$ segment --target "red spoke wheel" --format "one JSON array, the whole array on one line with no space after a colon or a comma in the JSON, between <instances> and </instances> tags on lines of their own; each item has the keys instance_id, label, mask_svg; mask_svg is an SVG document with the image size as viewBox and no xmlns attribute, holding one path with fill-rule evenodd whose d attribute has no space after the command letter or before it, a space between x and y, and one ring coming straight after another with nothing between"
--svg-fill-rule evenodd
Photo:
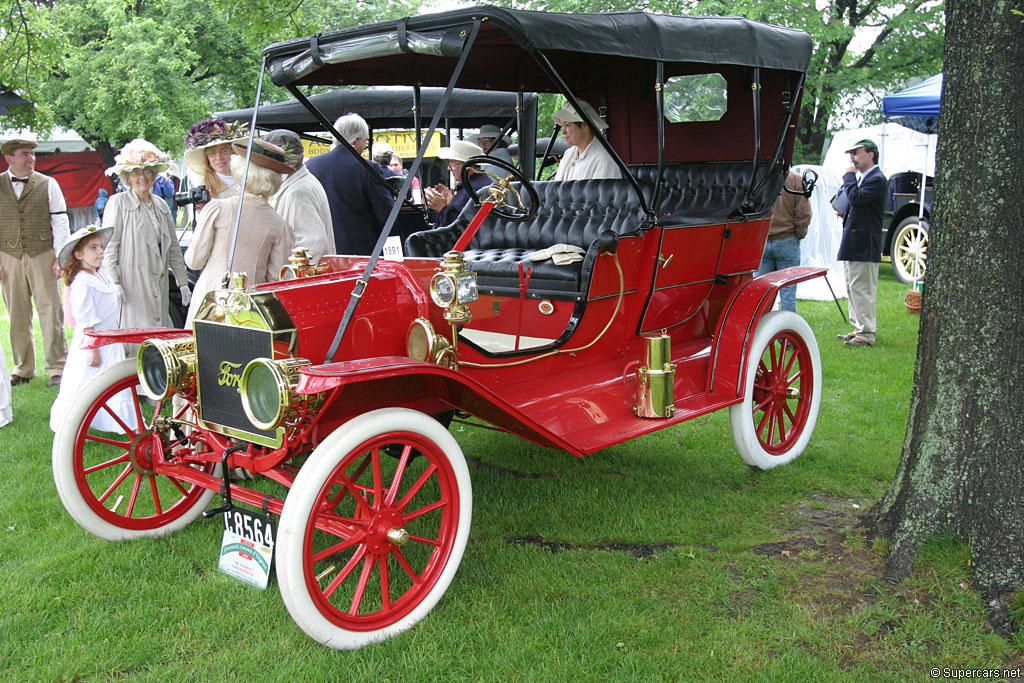
<instances>
[{"instance_id":1,"label":"red spoke wheel","mask_svg":"<svg viewBox=\"0 0 1024 683\"><path fill-rule=\"evenodd\" d=\"M53 443L52 460L55 484L62 502L71 516L90 533L110 541L165 535L183 527L195 519L207 505L215 492L153 471L153 460L169 450L174 436L152 426L156 415L170 416L173 409L170 400L154 408L141 400L135 360L126 360L102 371L86 384L62 419ZM210 464L203 471L213 473L217 466Z\"/></svg>"},{"instance_id":2,"label":"red spoke wheel","mask_svg":"<svg viewBox=\"0 0 1024 683\"><path fill-rule=\"evenodd\" d=\"M471 487L465 460L456 441L436 419L413 410L394 408L373 411L347 422L321 443L300 470L286 500L280 519L277 543L277 577L282 597L293 619L309 636L329 647L348 650L387 638L407 629L428 614L450 585L464 552L471 520Z\"/></svg>"},{"instance_id":3,"label":"red spoke wheel","mask_svg":"<svg viewBox=\"0 0 1024 683\"><path fill-rule=\"evenodd\" d=\"M815 426L820 404L821 384L820 354L813 332L805 321L793 312L777 311L763 315L756 330L747 360L744 387L744 401L729 408L734 442L745 462L761 470L787 463L801 454L806 447Z\"/></svg>"}]
</instances>

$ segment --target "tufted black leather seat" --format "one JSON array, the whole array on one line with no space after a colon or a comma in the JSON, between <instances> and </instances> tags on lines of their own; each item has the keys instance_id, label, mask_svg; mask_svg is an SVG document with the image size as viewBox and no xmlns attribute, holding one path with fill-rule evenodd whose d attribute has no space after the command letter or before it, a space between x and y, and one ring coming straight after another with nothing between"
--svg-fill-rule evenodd
<instances>
[{"instance_id":1,"label":"tufted black leather seat","mask_svg":"<svg viewBox=\"0 0 1024 683\"><path fill-rule=\"evenodd\" d=\"M584 294L591 266L597 255L595 241L600 231L611 230L620 235L638 234L644 226L645 216L632 185L626 180L587 180L583 181L540 181L533 183L540 199L537 213L530 220L518 223L491 216L483 223L465 253L467 267L476 272L481 291L493 294L519 296L519 264L531 269L528 296L538 298L577 299ZM408 256L439 257L453 246L479 208L470 202L452 225L410 235L405 242ZM526 257L530 253L560 243L577 245L587 250L583 262L559 266L550 261L532 262Z\"/></svg>"},{"instance_id":2,"label":"tufted black leather seat","mask_svg":"<svg viewBox=\"0 0 1024 683\"><path fill-rule=\"evenodd\" d=\"M585 295L592 266L597 254L595 239L600 232L609 229L621 236L638 234L649 225L633 186L627 179L613 180L541 181L533 183L540 199L537 214L528 221L516 223L492 216L485 220L464 254L469 268L477 273L481 291L491 294L519 296L519 265L532 268L527 295L535 298L578 299ZM665 165L663 193L658 212L659 223L673 225L723 223L736 213L745 199L752 164L748 161ZM438 258L452 248L479 208L470 202L452 225L411 234L406 240L406 255ZM587 250L583 263L558 266L551 261L530 262L526 254L558 243L575 244ZM754 198L754 213L768 213L780 191L783 173L772 173L766 165L760 172L771 174ZM630 166L648 203L652 200L657 165Z\"/></svg>"},{"instance_id":3,"label":"tufted black leather seat","mask_svg":"<svg viewBox=\"0 0 1024 683\"><path fill-rule=\"evenodd\" d=\"M751 168L751 161L666 164L660 204L657 210L660 222L677 225L716 223L724 222L739 209L746 197ZM772 173L769 166L761 165L755 184L768 172L769 177L753 197L754 214L765 214L772 207L780 191L784 175L778 172ZM631 171L641 184L653 188L657 178L657 164L630 165Z\"/></svg>"}]
</instances>

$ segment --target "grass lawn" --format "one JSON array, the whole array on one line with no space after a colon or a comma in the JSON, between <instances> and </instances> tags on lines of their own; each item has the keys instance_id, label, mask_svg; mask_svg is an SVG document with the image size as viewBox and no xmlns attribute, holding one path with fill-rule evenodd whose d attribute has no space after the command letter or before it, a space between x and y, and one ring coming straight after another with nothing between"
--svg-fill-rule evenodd
<instances>
[{"instance_id":1,"label":"grass lawn","mask_svg":"<svg viewBox=\"0 0 1024 683\"><path fill-rule=\"evenodd\" d=\"M54 489L50 461L49 405L57 393L40 379L14 390L15 423L0 431L0 680L541 680L925 680L931 668L1024 668L1024 635L1008 643L990 631L981 597L971 590L968 550L949 538L936 538L923 549L913 577L895 587L883 580L884 548L864 541L855 523L890 484L904 439L919 319L905 312L902 287L884 264L879 287L879 340L876 348L844 348L834 337L847 330L833 302L798 302L798 309L815 330L822 355L824 387L817 429L805 454L791 464L768 472L752 471L735 451L725 410L580 459L499 433L458 425L451 427L468 458L474 491L473 530L459 573L437 608L412 630L384 643L347 653L330 650L307 638L290 619L274 583L263 593L217 570L222 522L201 520L164 539L109 544L86 533L65 512ZM0 331L9 363L10 353L5 316Z\"/></svg>"}]
</instances>

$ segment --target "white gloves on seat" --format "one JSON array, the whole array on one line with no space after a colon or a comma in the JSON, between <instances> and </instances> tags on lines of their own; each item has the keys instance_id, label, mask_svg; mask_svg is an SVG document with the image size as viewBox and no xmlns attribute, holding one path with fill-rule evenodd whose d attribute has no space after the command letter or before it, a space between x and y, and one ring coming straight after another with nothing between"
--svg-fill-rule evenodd
<instances>
[{"instance_id":1,"label":"white gloves on seat","mask_svg":"<svg viewBox=\"0 0 1024 683\"><path fill-rule=\"evenodd\" d=\"M551 258L556 265L565 265L577 262L582 261L585 250L581 247L574 245L560 243L547 248L529 253L527 256L531 261L542 261Z\"/></svg>"}]
</instances>

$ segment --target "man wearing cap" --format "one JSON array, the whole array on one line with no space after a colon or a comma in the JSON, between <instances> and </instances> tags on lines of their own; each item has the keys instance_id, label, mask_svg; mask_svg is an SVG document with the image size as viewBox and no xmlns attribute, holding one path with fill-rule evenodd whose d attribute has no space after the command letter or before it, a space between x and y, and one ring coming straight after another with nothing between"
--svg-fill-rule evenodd
<instances>
[{"instance_id":1,"label":"man wearing cap","mask_svg":"<svg viewBox=\"0 0 1024 683\"><path fill-rule=\"evenodd\" d=\"M849 319L855 330L849 333L836 335L844 344L851 347L872 346L876 343L876 301L878 270L882 246L882 224L887 193L887 180L878 166L878 147L871 139L863 139L846 151L850 155L851 163L843 177L844 192L850 203L843 216L843 234L837 258L844 263L848 295Z\"/></svg>"},{"instance_id":2,"label":"man wearing cap","mask_svg":"<svg viewBox=\"0 0 1024 683\"><path fill-rule=\"evenodd\" d=\"M438 213L438 226L445 226L454 222L470 199L469 191L460 182L454 191L442 183L425 189L425 195L428 206ZM461 179L464 164L469 158L482 155L483 151L479 146L467 141L453 140L451 147L443 147L438 150L438 157L448 160L448 169L457 179ZM492 178L472 168L469 171L471 185L478 193L484 188L491 184Z\"/></svg>"},{"instance_id":3,"label":"man wearing cap","mask_svg":"<svg viewBox=\"0 0 1024 683\"><path fill-rule=\"evenodd\" d=\"M265 135L263 139L281 148L287 153L286 164L295 169L294 173L285 177L278 192L271 197L270 204L294 230L295 248L305 248L311 263L316 263L322 255L336 253L329 201L323 186L309 171L304 164L304 152L301 139L298 134L286 129L276 129Z\"/></svg>"},{"instance_id":4,"label":"man wearing cap","mask_svg":"<svg viewBox=\"0 0 1024 683\"><path fill-rule=\"evenodd\" d=\"M371 160L378 171L383 178L402 177L402 174L395 172L390 168L391 158L394 153L392 148L386 141L375 141L371 148Z\"/></svg>"},{"instance_id":5,"label":"man wearing cap","mask_svg":"<svg viewBox=\"0 0 1024 683\"><path fill-rule=\"evenodd\" d=\"M469 136L467 140L479 146L486 155L499 159L511 165L513 161L508 148L512 143L511 137L502 134L502 130L498 126L491 124L482 125L477 133ZM504 177L507 172L495 166L486 165L481 167L482 171L493 173L499 177Z\"/></svg>"},{"instance_id":6,"label":"man wearing cap","mask_svg":"<svg viewBox=\"0 0 1024 683\"><path fill-rule=\"evenodd\" d=\"M328 197L337 254L346 255L366 255L370 254L386 222L394 202L394 197L377 177L346 149L336 142L332 150L326 154L313 157L305 166L322 185ZM364 153L369 137L369 129L365 120L357 114L346 114L336 121L335 128L348 143L360 154Z\"/></svg>"},{"instance_id":7,"label":"man wearing cap","mask_svg":"<svg viewBox=\"0 0 1024 683\"><path fill-rule=\"evenodd\" d=\"M35 142L19 139L5 141L0 148L9 168L0 178L0 288L10 316L10 338L14 366L11 377L13 387L28 382L35 374L36 366L32 328L32 300L34 296L44 342L45 370L49 377L48 386L58 386L66 359L67 347L63 324L63 311L57 282L60 272L55 255L55 248L63 244L70 235L66 204L58 183L51 177L35 172Z\"/></svg>"},{"instance_id":8,"label":"man wearing cap","mask_svg":"<svg viewBox=\"0 0 1024 683\"><path fill-rule=\"evenodd\" d=\"M555 173L554 180L609 179L621 178L621 170L604 147L596 138L597 133L567 101L552 117L555 122L562 127L566 143L570 146ZM602 133L610 127L585 100L578 100L587 116Z\"/></svg>"}]
</instances>

